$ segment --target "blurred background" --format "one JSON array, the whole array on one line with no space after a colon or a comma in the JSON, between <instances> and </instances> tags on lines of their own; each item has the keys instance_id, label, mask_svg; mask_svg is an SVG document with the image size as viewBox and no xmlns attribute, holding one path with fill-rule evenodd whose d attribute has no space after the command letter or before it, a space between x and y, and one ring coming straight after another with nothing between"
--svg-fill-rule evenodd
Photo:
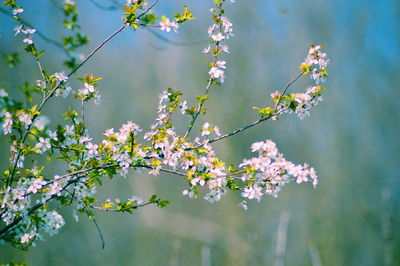
<instances>
[{"instance_id":1,"label":"blurred background","mask_svg":"<svg viewBox=\"0 0 400 266\"><path fill-rule=\"evenodd\" d=\"M156 177L132 171L127 178L116 177L97 190L99 199L128 198L135 195L147 198L154 193L172 202L165 210L150 206L130 214L98 214L97 219L105 240L105 249L101 249L101 240L94 223L82 215L76 224L69 208L62 213L67 223L56 237L47 237L28 252L19 251L6 245L0 246L0 263L26 261L33 265L400 265L399 211L400 119L399 102L400 96L400 2L395 0L377 1L372 0L334 1L255 0L251 1L238 0L235 4L226 4L226 14L234 24L235 37L228 41L231 53L223 56L228 65L226 80L222 87L212 87L207 105L208 114L200 119L198 124L208 121L219 126L222 132L229 132L258 118L252 107L270 103L269 94L282 88L299 73L298 66L304 59L310 44L324 44L331 64L323 102L312 110L309 118L300 120L293 115L267 122L215 145L220 157L235 164L250 156L250 143L271 138L287 159L297 163L306 162L315 167L321 180L315 191L310 184L288 184L277 198L266 197L260 202L250 202L248 212L239 207L240 194L230 193L219 203L211 204L201 199L189 199L181 195L186 183L179 177L163 174ZM93 136L98 140L106 128L117 128L130 119L147 130L156 115L157 98L163 89L171 87L182 91L191 104L195 96L203 93L208 70L204 62L210 58L200 52L207 46L207 28L211 23L208 10L214 1L176 1L160 1L154 11L171 16L186 4L193 10L196 20L187 23L176 33L125 30L102 49L75 77L88 73L105 78L99 83L103 101L101 106L89 105L86 114ZM90 35L91 43L80 51L86 55L121 24L122 11L109 9L112 4L107 0L78 1L82 31ZM19 2L25 9L22 17L48 36L56 39L67 32L62 27L61 1L32 0ZM34 81L40 77L32 58L24 55L22 65L10 70L4 61L0 61L0 87L15 88L25 81ZM5 52L20 51L22 42L15 39L12 19L0 13L0 49ZM64 71L61 61L65 57L62 51L36 37L35 41L40 48L48 50L42 62L49 73ZM50 102L45 113L54 123L62 119L57 115L78 103L70 98L67 102L57 98ZM312 82L304 76L290 91L301 91ZM2 169L6 167L8 144L1 139ZM190 121L183 116L177 123L180 130ZM49 174L59 173L63 166L56 163ZM72 85L81 83L72 80Z\"/></svg>"}]
</instances>

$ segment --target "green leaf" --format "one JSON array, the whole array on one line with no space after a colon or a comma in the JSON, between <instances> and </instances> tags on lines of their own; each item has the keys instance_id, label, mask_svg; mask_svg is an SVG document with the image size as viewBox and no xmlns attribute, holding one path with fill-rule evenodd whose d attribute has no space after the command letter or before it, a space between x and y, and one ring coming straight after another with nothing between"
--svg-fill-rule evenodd
<instances>
[{"instance_id":1,"label":"green leaf","mask_svg":"<svg viewBox=\"0 0 400 266\"><path fill-rule=\"evenodd\" d=\"M275 108L270 107L262 108L254 107L251 109L257 110L262 117L272 115L272 114L275 110Z\"/></svg>"},{"instance_id":2,"label":"green leaf","mask_svg":"<svg viewBox=\"0 0 400 266\"><path fill-rule=\"evenodd\" d=\"M43 51L39 51L36 56L37 60L38 59L47 51L45 50L41 50Z\"/></svg>"},{"instance_id":3,"label":"green leaf","mask_svg":"<svg viewBox=\"0 0 400 266\"><path fill-rule=\"evenodd\" d=\"M152 195L150 199L148 200L153 203L157 201L158 200L158 196L155 194L153 195Z\"/></svg>"},{"instance_id":4,"label":"green leaf","mask_svg":"<svg viewBox=\"0 0 400 266\"><path fill-rule=\"evenodd\" d=\"M302 70L303 75L309 73L311 70L312 65L308 64L302 64L298 67Z\"/></svg>"},{"instance_id":5,"label":"green leaf","mask_svg":"<svg viewBox=\"0 0 400 266\"><path fill-rule=\"evenodd\" d=\"M17 52L10 54L11 55L4 54L3 57L7 62L8 66L11 68L15 67L20 61L19 57L19 53L15 53Z\"/></svg>"},{"instance_id":6,"label":"green leaf","mask_svg":"<svg viewBox=\"0 0 400 266\"><path fill-rule=\"evenodd\" d=\"M137 30L137 29L139 25L140 24L136 22L132 22L134 23L131 23L132 28L135 30Z\"/></svg>"},{"instance_id":7,"label":"green leaf","mask_svg":"<svg viewBox=\"0 0 400 266\"><path fill-rule=\"evenodd\" d=\"M108 209L114 207L114 204L112 203L106 203L101 206L103 209Z\"/></svg>"},{"instance_id":8,"label":"green leaf","mask_svg":"<svg viewBox=\"0 0 400 266\"><path fill-rule=\"evenodd\" d=\"M204 95L200 97L201 96L196 96L196 98L199 104L203 104L208 98L208 94L204 94Z\"/></svg>"},{"instance_id":9,"label":"green leaf","mask_svg":"<svg viewBox=\"0 0 400 266\"><path fill-rule=\"evenodd\" d=\"M161 208L164 208L171 203L167 200L162 200L164 201L160 201L157 205Z\"/></svg>"},{"instance_id":10,"label":"green leaf","mask_svg":"<svg viewBox=\"0 0 400 266\"><path fill-rule=\"evenodd\" d=\"M141 21L145 24L154 24L155 22L158 18L155 14L145 14L145 15L141 17Z\"/></svg>"}]
</instances>

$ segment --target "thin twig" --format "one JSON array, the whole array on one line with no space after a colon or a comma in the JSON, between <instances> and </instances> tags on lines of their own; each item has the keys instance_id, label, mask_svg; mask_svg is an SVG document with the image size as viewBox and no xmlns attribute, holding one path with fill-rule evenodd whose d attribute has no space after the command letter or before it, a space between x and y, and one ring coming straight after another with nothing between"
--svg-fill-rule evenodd
<instances>
[{"instance_id":1,"label":"thin twig","mask_svg":"<svg viewBox=\"0 0 400 266\"><path fill-rule=\"evenodd\" d=\"M277 102L275 107L274 114L265 117L261 117L250 124L237 129L231 132L218 137L210 140L209 141L208 143L212 143L226 138L237 134L250 128L251 128L260 123L270 119L286 111L289 108L284 108L277 111L277 108L284 95L291 86L293 84L304 74L302 73L297 76L291 81L287 84L281 93L280 97ZM195 147L196 148L203 146L204 145L200 145Z\"/></svg>"},{"instance_id":2,"label":"thin twig","mask_svg":"<svg viewBox=\"0 0 400 266\"><path fill-rule=\"evenodd\" d=\"M160 171L168 173L177 174L175 175L183 176L187 177L188 175L184 173L172 170L162 168L161 170L160 168Z\"/></svg>"},{"instance_id":3,"label":"thin twig","mask_svg":"<svg viewBox=\"0 0 400 266\"><path fill-rule=\"evenodd\" d=\"M287 85L281 93L281 94L277 102L275 107L275 111L276 111L284 95L291 85L297 81L303 74L304 73L300 73L299 75L295 77L292 81L287 84Z\"/></svg>"},{"instance_id":4,"label":"thin twig","mask_svg":"<svg viewBox=\"0 0 400 266\"><path fill-rule=\"evenodd\" d=\"M95 219L93 219L93 221L95 225L100 236L101 241L102 245L102 249L104 250L105 246L105 242L103 236L103 235L100 228L97 223Z\"/></svg>"},{"instance_id":5,"label":"thin twig","mask_svg":"<svg viewBox=\"0 0 400 266\"><path fill-rule=\"evenodd\" d=\"M212 143L226 138L237 134L255 126L256 125L260 123L268 120L275 116L280 114L287 110L287 108L283 108L285 109L282 109L272 115L264 117L265 118L260 118L256 120L250 124L247 125L237 129L229 133L225 134L213 139L209 140L208 143ZM198 148L204 145L205 144L203 144L196 146L194 149Z\"/></svg>"},{"instance_id":6,"label":"thin twig","mask_svg":"<svg viewBox=\"0 0 400 266\"><path fill-rule=\"evenodd\" d=\"M189 135L199 115L201 111L201 109L204 103L204 101L199 104L199 105L193 118L189 125L189 126L184 136L184 139L186 139ZM208 83L206 87L205 92L203 95L207 95L213 79L210 76Z\"/></svg>"},{"instance_id":7,"label":"thin twig","mask_svg":"<svg viewBox=\"0 0 400 266\"><path fill-rule=\"evenodd\" d=\"M43 80L47 85L46 77L45 79L45 74L42 67L38 56L35 56L36 61L39 69L39 71ZM27 38L31 38L31 34L30 33L26 33L25 35ZM20 17L17 14L17 17L18 21L23 23ZM23 24L22 25L23 30L26 30L26 26L27 25Z\"/></svg>"},{"instance_id":8,"label":"thin twig","mask_svg":"<svg viewBox=\"0 0 400 266\"><path fill-rule=\"evenodd\" d=\"M128 26L124 24L118 29L114 32L102 42L86 57L83 61L68 74L68 78L69 77L82 67L93 55L107 43L115 36Z\"/></svg>"},{"instance_id":9,"label":"thin twig","mask_svg":"<svg viewBox=\"0 0 400 266\"><path fill-rule=\"evenodd\" d=\"M97 206L87 206L93 209L106 212L116 213L120 212L119 213L122 211L118 211L114 209L107 209ZM136 209L147 206L147 205L154 204L154 202L149 202L151 201L147 202L146 203L133 206L132 206L126 209Z\"/></svg>"},{"instance_id":10,"label":"thin twig","mask_svg":"<svg viewBox=\"0 0 400 266\"><path fill-rule=\"evenodd\" d=\"M37 29L38 28L34 26L28 22L20 18L19 19L22 23L30 28L36 29L36 30L35 34L45 41L54 45L60 48L61 49L70 57L70 55L69 51L65 49L63 45L59 42L46 36L44 33ZM13 17L13 14L5 9L1 7L0 8L0 12L8 16Z\"/></svg>"},{"instance_id":11,"label":"thin twig","mask_svg":"<svg viewBox=\"0 0 400 266\"><path fill-rule=\"evenodd\" d=\"M193 117L192 121L191 121L187 130L184 136L184 139L186 139L189 135L198 117L201 112L202 107L204 103L204 101L202 101L199 105ZM204 95L208 95L209 90L214 78L210 77L207 84ZM215 53L217 52L214 52L213 57L213 64L215 67L217 60L217 56L219 55ZM215 44L216 49L217 49L218 51L220 42L218 40ZM219 4L218 8L221 9L221 6L222 4L223 3ZM220 30L222 31L222 26L220 26Z\"/></svg>"},{"instance_id":12,"label":"thin twig","mask_svg":"<svg viewBox=\"0 0 400 266\"><path fill-rule=\"evenodd\" d=\"M36 59L36 61L38 65L40 72L42 78L45 83L46 81L46 79L44 74L43 69L39 60L40 59Z\"/></svg>"},{"instance_id":13,"label":"thin twig","mask_svg":"<svg viewBox=\"0 0 400 266\"><path fill-rule=\"evenodd\" d=\"M96 47L80 64L72 70L68 76L69 77L82 67L93 55L107 43L114 37L123 30L130 25L128 24L124 24L118 29L114 32ZM138 20L152 9L158 1L159 0L155 0L151 6L145 11L137 17L137 21Z\"/></svg>"},{"instance_id":14,"label":"thin twig","mask_svg":"<svg viewBox=\"0 0 400 266\"><path fill-rule=\"evenodd\" d=\"M84 127L85 123L85 112L84 103L84 99L82 99L81 102L81 114L83 125Z\"/></svg>"},{"instance_id":15,"label":"thin twig","mask_svg":"<svg viewBox=\"0 0 400 266\"><path fill-rule=\"evenodd\" d=\"M138 16L137 19L138 20L143 16L149 12L157 3L159 0L155 0L146 10L147 11L145 11Z\"/></svg>"}]
</instances>

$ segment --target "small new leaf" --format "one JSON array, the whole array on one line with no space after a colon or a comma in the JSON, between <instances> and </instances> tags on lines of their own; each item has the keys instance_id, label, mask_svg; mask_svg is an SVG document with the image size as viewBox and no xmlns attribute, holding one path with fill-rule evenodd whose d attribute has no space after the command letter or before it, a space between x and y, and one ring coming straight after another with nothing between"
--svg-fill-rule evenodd
<instances>
[{"instance_id":1,"label":"small new leaf","mask_svg":"<svg viewBox=\"0 0 400 266\"><path fill-rule=\"evenodd\" d=\"M275 109L271 107L261 108L255 107L251 108L258 111L260 116L263 117L268 116L273 114L271 113L273 113Z\"/></svg>"},{"instance_id":2,"label":"small new leaf","mask_svg":"<svg viewBox=\"0 0 400 266\"><path fill-rule=\"evenodd\" d=\"M184 6L184 10L182 14L176 13L174 16L175 19L177 23L182 23L188 20L192 20L196 18L194 16L193 18L193 13L190 11L189 10L187 6Z\"/></svg>"}]
</instances>

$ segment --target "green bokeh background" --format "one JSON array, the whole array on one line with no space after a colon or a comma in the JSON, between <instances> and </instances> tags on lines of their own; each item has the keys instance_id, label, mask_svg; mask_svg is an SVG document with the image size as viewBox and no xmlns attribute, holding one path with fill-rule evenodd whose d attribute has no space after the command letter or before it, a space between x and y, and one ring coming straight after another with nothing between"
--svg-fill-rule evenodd
<instances>
[{"instance_id":1,"label":"green bokeh background","mask_svg":"<svg viewBox=\"0 0 400 266\"><path fill-rule=\"evenodd\" d=\"M292 115L277 121L270 121L215 145L220 158L236 164L249 155L251 143L269 138L275 141L288 160L299 163L307 162L317 169L321 181L315 191L310 184L290 184L283 189L278 198L266 197L259 203L251 201L247 212L236 205L241 201L238 194L230 193L219 203L211 204L201 199L189 199L180 195L186 184L180 177L164 174L155 177L139 171L131 171L128 178L116 177L97 190L99 198L126 198L136 195L146 198L155 193L172 203L167 209L159 209L152 206L141 209L132 215L99 213L96 219L105 238L105 250L101 249L100 237L93 222L82 216L78 224L73 220L70 208L63 212L67 224L56 237L47 237L28 252L16 250L6 245L0 246L0 263L27 261L32 265L400 265L399 213L400 113L398 106L400 77L400 2L393 0L382 1L252 0L239 0L234 4L226 4L227 15L234 24L235 36L227 42L232 52L224 57L228 63L226 80L222 87L213 87L207 104L208 114L199 120L199 124L208 121L219 126L222 132L229 132L256 119L257 115L250 107L269 104L269 94L284 87L299 71L298 66L304 58L310 43L323 44L331 62L328 80L323 102L311 111L311 117L301 120ZM192 104L194 96L202 94L207 78L207 66L203 63L209 58L200 52L207 44L207 28L211 23L208 10L212 5L212 0L186 1L160 1L155 10L170 16L187 3L198 19L181 27L178 34L157 31L161 38L148 31L125 30L102 49L78 74L91 73L105 78L99 83L104 103L100 106L88 105L86 118L91 128L91 135L98 141L106 128L119 128L126 120L131 120L147 130L156 115L157 98L163 89L170 87L180 90ZM120 25L121 12L101 10L90 1L79 1L82 30L90 35L91 43L81 51L85 55ZM19 2L26 8L23 17L51 37L58 38L66 32L62 27L62 12L55 6L62 1L32 0ZM22 82L41 78L30 56L23 56L23 64L14 69L8 69L4 61L0 61L0 87L15 88ZM13 20L0 13L0 50L7 52L19 51L22 47L20 37L13 38ZM49 50L43 58L43 65L51 73L63 70L61 62L65 55L56 48L36 38L39 48ZM53 99L45 110L45 114L54 122L62 120L58 115L77 102ZM7 166L8 144L2 136L0 142L2 170ZM311 81L305 77L290 90L303 90ZM56 164L46 172L52 176L64 169L62 164ZM183 117L177 121L177 129L182 131L189 121ZM97 0L98 4L109 5L107 0ZM286 247L279 256L277 246ZM81 86L79 82L71 81L75 88Z\"/></svg>"}]
</instances>

